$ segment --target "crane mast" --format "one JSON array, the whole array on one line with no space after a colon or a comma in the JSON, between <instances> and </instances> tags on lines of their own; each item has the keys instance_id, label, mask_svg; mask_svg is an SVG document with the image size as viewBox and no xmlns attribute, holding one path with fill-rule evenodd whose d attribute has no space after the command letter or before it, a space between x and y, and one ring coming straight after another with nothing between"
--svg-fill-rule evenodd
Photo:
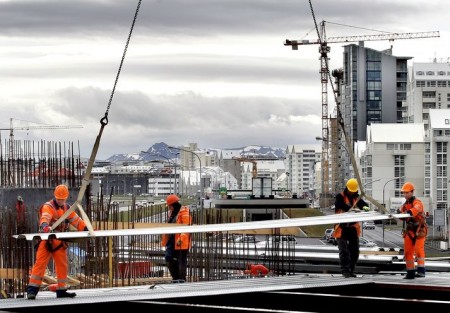
<instances>
[{"instance_id":1,"label":"crane mast","mask_svg":"<svg viewBox=\"0 0 450 313\"><path fill-rule=\"evenodd\" d=\"M364 41L387 40L392 41L398 39L411 39L422 38L439 37L439 31L408 33L388 33L376 35L343 36L326 38L325 21L321 21L320 26L319 40L292 40L286 39L284 45L291 46L292 50L298 50L298 46L318 44L320 56L320 74L322 90L321 89L322 101L322 151L321 155L322 175L322 193L327 200L330 189L329 174L329 143L330 145L329 132L328 103L328 80L331 80L328 62L328 54L330 51L329 43L346 43L360 41ZM348 145L349 140L346 140L348 151L353 151L352 147ZM347 139L346 129L342 129L345 136ZM353 155L349 156L353 159ZM354 171L358 171L355 167ZM339 112L339 105L337 109ZM325 206L328 206L326 202ZM361 184L360 179L358 180Z\"/></svg>"}]
</instances>

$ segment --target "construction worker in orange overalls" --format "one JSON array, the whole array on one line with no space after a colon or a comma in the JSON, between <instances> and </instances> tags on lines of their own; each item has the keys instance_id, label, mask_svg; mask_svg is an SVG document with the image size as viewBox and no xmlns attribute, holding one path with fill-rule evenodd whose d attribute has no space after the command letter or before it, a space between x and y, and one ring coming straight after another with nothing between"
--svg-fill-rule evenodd
<instances>
[{"instance_id":1,"label":"construction worker in orange overalls","mask_svg":"<svg viewBox=\"0 0 450 313\"><path fill-rule=\"evenodd\" d=\"M425 277L425 241L428 231L428 227L422 201L418 199L413 195L414 191L414 186L411 182L407 182L403 185L401 190L406 201L399 210L399 213L406 213L410 215L410 217L403 219L403 228L402 233L404 240L404 256L407 274L403 279L413 279L416 277ZM416 257L417 265L417 273L416 273L414 256Z\"/></svg>"},{"instance_id":2,"label":"construction worker in orange overalls","mask_svg":"<svg viewBox=\"0 0 450 313\"><path fill-rule=\"evenodd\" d=\"M247 265L247 269L245 270L244 271L245 274L249 274L256 277L261 277L265 276L270 272L268 268L261 264L256 264L248 263Z\"/></svg>"},{"instance_id":3,"label":"construction worker in orange overalls","mask_svg":"<svg viewBox=\"0 0 450 313\"><path fill-rule=\"evenodd\" d=\"M176 234L163 234L162 237L161 244L165 249L165 260L174 283L182 283L186 281L187 271L187 258L189 250L191 246L191 237L190 233L178 233ZM190 214L189 207L180 205L180 198L173 193L166 198L166 201L169 211L168 223L191 225L192 219Z\"/></svg>"},{"instance_id":4,"label":"construction worker in orange overalls","mask_svg":"<svg viewBox=\"0 0 450 313\"><path fill-rule=\"evenodd\" d=\"M56 269L57 283L56 294L57 298L73 298L77 293L67 292L67 271L68 273L67 243L61 240L54 238L50 238L47 240L41 240L38 244L36 255L36 261L32 269L27 290L27 299L34 300L39 291L50 257L54 260ZM79 231L88 230L85 223L74 211L70 213L66 220L61 223L53 230L52 225L70 208L66 201L69 196L69 191L67 185L57 185L54 191L54 199L47 202L40 208L39 232L43 233L58 232L64 232L69 230L70 224Z\"/></svg>"},{"instance_id":5,"label":"construction worker in orange overalls","mask_svg":"<svg viewBox=\"0 0 450 313\"><path fill-rule=\"evenodd\" d=\"M337 241L339 252L339 258L342 275L346 278L353 277L357 277L354 272L357 261L358 261L360 252L359 247L359 238L361 234L361 227L359 222L352 222L350 223L344 223L336 224L334 228L334 235ZM359 184L355 178L352 178L347 181L345 190L335 196L335 213L338 214L345 213L352 209L357 208L365 211L369 211L368 203L361 199L358 193Z\"/></svg>"}]
</instances>

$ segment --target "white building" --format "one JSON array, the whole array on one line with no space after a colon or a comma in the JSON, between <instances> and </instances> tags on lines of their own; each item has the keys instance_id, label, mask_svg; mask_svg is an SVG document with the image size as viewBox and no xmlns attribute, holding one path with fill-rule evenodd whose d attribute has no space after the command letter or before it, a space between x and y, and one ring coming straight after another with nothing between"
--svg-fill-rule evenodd
<instances>
[{"instance_id":1,"label":"white building","mask_svg":"<svg viewBox=\"0 0 450 313\"><path fill-rule=\"evenodd\" d=\"M302 145L288 145L286 149L285 162L285 169L289 176L289 188L292 194L296 194L301 197L304 196L311 196L312 191L310 188L315 184L310 180L315 176L313 175L315 164L321 160L321 145L317 144L304 144Z\"/></svg>"},{"instance_id":2,"label":"white building","mask_svg":"<svg viewBox=\"0 0 450 313\"><path fill-rule=\"evenodd\" d=\"M450 63L414 63L410 71L411 82L408 87L407 112L407 121L410 123L424 123L425 130L427 131L429 127L429 109L445 109L450 108Z\"/></svg>"},{"instance_id":3,"label":"white building","mask_svg":"<svg viewBox=\"0 0 450 313\"><path fill-rule=\"evenodd\" d=\"M371 196L381 204L385 204L387 210L395 209L392 204L402 198L401 187L407 181L412 182L415 187L415 195L424 202L426 209L428 212L430 200L425 194L424 190L425 158L427 145L425 141L425 135L423 123L406 124L391 123L373 124L367 127L366 151L362 152L360 162L361 166L362 178L364 182L371 184Z\"/></svg>"}]
</instances>

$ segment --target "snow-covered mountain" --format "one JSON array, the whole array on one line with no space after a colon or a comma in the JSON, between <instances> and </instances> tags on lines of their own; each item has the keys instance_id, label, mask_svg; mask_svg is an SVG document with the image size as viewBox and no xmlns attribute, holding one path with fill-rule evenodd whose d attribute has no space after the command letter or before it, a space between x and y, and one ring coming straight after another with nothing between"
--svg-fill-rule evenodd
<instances>
[{"instance_id":1,"label":"snow-covered mountain","mask_svg":"<svg viewBox=\"0 0 450 313\"><path fill-rule=\"evenodd\" d=\"M145 153L141 152L124 154L114 154L106 160L112 162L129 161L138 161L142 160L145 161L167 159L171 159L175 158L175 154L171 153L166 143L160 142L152 145ZM244 147L228 149L212 148L204 148L204 150L234 150L232 151L241 150L240 154L244 157L255 158L276 158L281 159L285 157L285 150L281 148L275 148L263 146L258 146L252 145Z\"/></svg>"}]
</instances>

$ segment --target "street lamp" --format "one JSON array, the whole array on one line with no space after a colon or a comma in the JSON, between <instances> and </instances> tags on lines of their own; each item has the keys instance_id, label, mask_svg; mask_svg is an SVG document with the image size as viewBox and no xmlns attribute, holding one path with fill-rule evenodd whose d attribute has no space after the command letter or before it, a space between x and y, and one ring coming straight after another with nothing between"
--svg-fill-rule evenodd
<instances>
[{"instance_id":1,"label":"street lamp","mask_svg":"<svg viewBox=\"0 0 450 313\"><path fill-rule=\"evenodd\" d=\"M383 187L383 206L386 212L385 197L385 188L388 183L397 179L403 179L406 177L404 176L400 176L402 177L397 177L389 180L387 181L386 182Z\"/></svg>"},{"instance_id":2,"label":"street lamp","mask_svg":"<svg viewBox=\"0 0 450 313\"><path fill-rule=\"evenodd\" d=\"M365 186L381 180L382 179L377 179L375 180L369 181L365 183L362 185L362 189L364 189Z\"/></svg>"},{"instance_id":3,"label":"street lamp","mask_svg":"<svg viewBox=\"0 0 450 313\"><path fill-rule=\"evenodd\" d=\"M386 208L385 199L385 188L388 183L397 179L404 179L405 177L406 176L403 176L399 177L393 178L387 181L386 182L383 187L383 207L385 211L386 212L387 212ZM384 226L385 224L383 219L382 224L382 231L383 245L384 243Z\"/></svg>"},{"instance_id":4,"label":"street lamp","mask_svg":"<svg viewBox=\"0 0 450 313\"><path fill-rule=\"evenodd\" d=\"M200 190L200 208L203 216L203 194L202 175L202 170L201 159L198 154L192 151L176 147L170 146L166 147L169 149L173 149L186 152L191 153L197 157L199 161L199 174L200 178L199 182Z\"/></svg>"}]
</instances>

